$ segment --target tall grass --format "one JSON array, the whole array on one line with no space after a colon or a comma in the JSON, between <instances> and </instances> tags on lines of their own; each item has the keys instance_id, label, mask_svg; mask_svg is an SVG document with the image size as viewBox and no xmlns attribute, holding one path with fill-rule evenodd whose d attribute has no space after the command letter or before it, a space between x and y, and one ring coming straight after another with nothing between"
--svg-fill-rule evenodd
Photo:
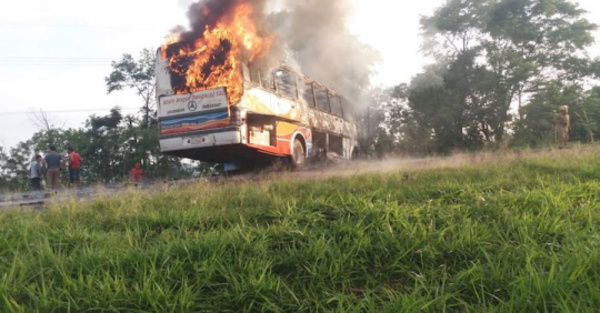
<instances>
[{"instance_id":1,"label":"tall grass","mask_svg":"<svg viewBox=\"0 0 600 313\"><path fill-rule=\"evenodd\" d=\"M600 306L600 164L596 150L475 162L471 165L397 170L390 172L294 181L293 175L271 181L207 184L153 193L132 192L122 196L97 199L89 203L69 202L57 204L42 212L0 212L0 311L5 312L298 312L545 312L554 311L569 312L596 311Z\"/></svg>"}]
</instances>

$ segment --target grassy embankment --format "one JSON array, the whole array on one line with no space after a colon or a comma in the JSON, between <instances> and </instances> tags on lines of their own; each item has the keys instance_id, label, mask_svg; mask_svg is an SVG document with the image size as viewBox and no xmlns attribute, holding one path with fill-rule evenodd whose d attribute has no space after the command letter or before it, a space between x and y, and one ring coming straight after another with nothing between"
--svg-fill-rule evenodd
<instances>
[{"instance_id":1,"label":"grassy embankment","mask_svg":"<svg viewBox=\"0 0 600 313\"><path fill-rule=\"evenodd\" d=\"M463 166L395 170L391 172L293 182L290 174L271 182L198 185L151 195L133 192L124 197L99 199L89 203L63 203L38 213L0 212L0 312L152 311L157 312L212 311L224 312L259 311L403 312L482 311L488 312L595 311L600 307L600 159L597 151L568 151L557 154L535 155Z\"/></svg>"}]
</instances>

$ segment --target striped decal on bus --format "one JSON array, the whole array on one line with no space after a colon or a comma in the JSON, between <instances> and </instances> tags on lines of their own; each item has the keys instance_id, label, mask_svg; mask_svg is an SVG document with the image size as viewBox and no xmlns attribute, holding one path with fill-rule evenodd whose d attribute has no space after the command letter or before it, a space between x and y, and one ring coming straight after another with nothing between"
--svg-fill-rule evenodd
<instances>
[{"instance_id":1,"label":"striped decal on bus","mask_svg":"<svg viewBox=\"0 0 600 313\"><path fill-rule=\"evenodd\" d=\"M193 131L212 129L220 127L225 127L230 124L228 111L218 112L200 115L198 116L190 116L182 118L169 119L160 122L160 127L162 135L179 133Z\"/></svg>"}]
</instances>

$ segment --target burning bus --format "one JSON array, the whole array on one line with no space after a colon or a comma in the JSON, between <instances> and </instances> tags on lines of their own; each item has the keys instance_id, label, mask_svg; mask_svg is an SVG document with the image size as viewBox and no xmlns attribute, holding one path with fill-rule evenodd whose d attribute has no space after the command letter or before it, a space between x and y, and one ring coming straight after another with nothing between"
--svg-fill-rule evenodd
<instances>
[{"instance_id":1,"label":"burning bus","mask_svg":"<svg viewBox=\"0 0 600 313\"><path fill-rule=\"evenodd\" d=\"M342 158L349 159L358 154L357 126L353 117L350 103L338 93L286 66L276 65L269 61L271 44L275 37L258 31L253 19L253 7L244 0L220 2L200 2L195 9L201 18L193 25L194 30L173 35L157 52L156 73L156 83L161 152L168 154L213 163L232 163L244 166L249 166L268 163L277 158L287 158L296 167L302 167L307 159L334 154Z\"/></svg>"}]
</instances>

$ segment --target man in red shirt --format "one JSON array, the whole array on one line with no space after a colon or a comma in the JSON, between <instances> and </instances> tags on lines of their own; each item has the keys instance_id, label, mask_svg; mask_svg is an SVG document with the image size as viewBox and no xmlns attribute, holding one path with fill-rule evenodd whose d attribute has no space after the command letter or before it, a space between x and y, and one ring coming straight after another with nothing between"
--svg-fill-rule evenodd
<instances>
[{"instance_id":1,"label":"man in red shirt","mask_svg":"<svg viewBox=\"0 0 600 313\"><path fill-rule=\"evenodd\" d=\"M141 183L143 179L143 170L141 167L141 163L139 162L137 162L133 168L131 170L131 181L136 184L139 183Z\"/></svg>"},{"instance_id":2,"label":"man in red shirt","mask_svg":"<svg viewBox=\"0 0 600 313\"><path fill-rule=\"evenodd\" d=\"M80 182L80 170L82 162L80 155L76 152L74 150L71 146L67 148L68 156L68 162L69 178L71 185L74 185Z\"/></svg>"}]
</instances>

